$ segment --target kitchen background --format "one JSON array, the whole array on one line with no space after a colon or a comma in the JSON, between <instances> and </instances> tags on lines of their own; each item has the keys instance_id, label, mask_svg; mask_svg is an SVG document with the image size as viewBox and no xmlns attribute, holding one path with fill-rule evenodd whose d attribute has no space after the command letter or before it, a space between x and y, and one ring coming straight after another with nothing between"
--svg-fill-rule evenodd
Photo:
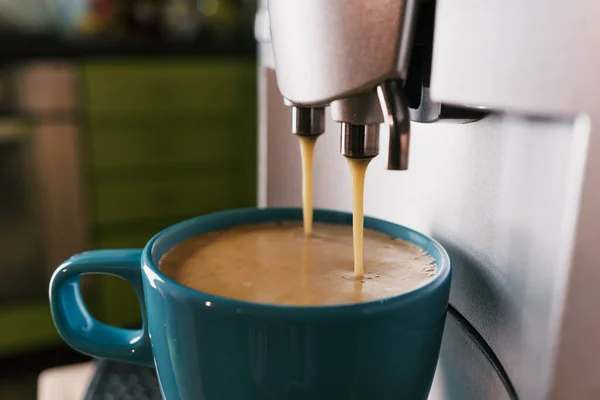
<instances>
[{"instance_id":1,"label":"kitchen background","mask_svg":"<svg viewBox=\"0 0 600 400\"><path fill-rule=\"evenodd\" d=\"M42 369L87 360L64 345L56 332L50 316L47 294L49 277L58 264L72 254L88 249L141 247L156 232L177 221L216 210L256 205L256 76L253 22L256 1L232 0L2 0L0 4L0 254L0 399L36 399L36 380ZM140 324L139 307L132 289L122 280L105 276L85 276L85 300L97 318L109 324L132 327Z\"/></svg>"}]
</instances>

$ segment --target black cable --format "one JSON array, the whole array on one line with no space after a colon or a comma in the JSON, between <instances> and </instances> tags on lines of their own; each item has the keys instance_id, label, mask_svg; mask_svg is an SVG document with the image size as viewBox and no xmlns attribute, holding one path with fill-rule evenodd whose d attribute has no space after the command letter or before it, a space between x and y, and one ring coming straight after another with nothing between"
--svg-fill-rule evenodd
<instances>
[{"instance_id":1,"label":"black cable","mask_svg":"<svg viewBox=\"0 0 600 400\"><path fill-rule=\"evenodd\" d=\"M481 335L457 309L450 305L448 307L448 314L453 317L457 323L474 343L479 350L480 350L491 365L500 380L504 386L511 400L518 400L518 396L514 387L509 377L497 356L495 354L493 350Z\"/></svg>"}]
</instances>

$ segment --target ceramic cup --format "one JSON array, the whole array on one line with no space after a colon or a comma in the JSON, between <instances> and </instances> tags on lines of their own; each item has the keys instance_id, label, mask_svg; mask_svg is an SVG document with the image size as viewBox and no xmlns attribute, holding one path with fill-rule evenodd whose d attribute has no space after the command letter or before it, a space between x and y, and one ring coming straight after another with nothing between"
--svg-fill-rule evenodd
<instances>
[{"instance_id":1,"label":"ceramic cup","mask_svg":"<svg viewBox=\"0 0 600 400\"><path fill-rule=\"evenodd\" d=\"M449 296L451 269L449 257L443 247L431 238L403 226L373 218L365 217L365 227L414 243L428 252L436 260L438 272L432 281L407 293L381 300L357 304L314 306L283 306L254 303L224 298L190 289L166 277L157 267L160 258L172 247L192 236L237 225L274 221L302 220L302 210L295 208L233 210L202 216L172 226L155 235L143 249L99 250L81 253L64 262L55 272L50 283L50 302L55 325L64 340L76 350L94 356L156 367L163 397L168 400L220 400L369 399L427 399L439 354ZM88 311L83 301L79 282L81 275L89 273L113 274L127 280L136 290L144 321L140 330L131 330L109 326L96 320ZM315 209L314 219L319 222L352 225L352 214Z\"/></svg>"}]
</instances>

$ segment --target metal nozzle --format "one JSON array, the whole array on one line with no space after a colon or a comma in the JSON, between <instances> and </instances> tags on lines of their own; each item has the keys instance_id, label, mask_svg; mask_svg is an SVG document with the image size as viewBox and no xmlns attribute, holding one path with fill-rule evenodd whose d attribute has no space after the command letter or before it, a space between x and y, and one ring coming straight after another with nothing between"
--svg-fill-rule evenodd
<instances>
[{"instance_id":1,"label":"metal nozzle","mask_svg":"<svg viewBox=\"0 0 600 400\"><path fill-rule=\"evenodd\" d=\"M405 99L401 84L398 80L390 80L383 83L377 87L377 91L383 114L389 130L389 144L387 169L392 170L408 170L410 129L409 113L406 99Z\"/></svg>"},{"instance_id":2,"label":"metal nozzle","mask_svg":"<svg viewBox=\"0 0 600 400\"><path fill-rule=\"evenodd\" d=\"M341 123L341 134L340 151L344 156L352 158L373 158L377 156L379 152L379 125L358 125L346 123Z\"/></svg>"},{"instance_id":3,"label":"metal nozzle","mask_svg":"<svg viewBox=\"0 0 600 400\"><path fill-rule=\"evenodd\" d=\"M323 133L325 129L325 111L324 107L300 107L292 106L292 132L297 135L306 136L317 136Z\"/></svg>"}]
</instances>

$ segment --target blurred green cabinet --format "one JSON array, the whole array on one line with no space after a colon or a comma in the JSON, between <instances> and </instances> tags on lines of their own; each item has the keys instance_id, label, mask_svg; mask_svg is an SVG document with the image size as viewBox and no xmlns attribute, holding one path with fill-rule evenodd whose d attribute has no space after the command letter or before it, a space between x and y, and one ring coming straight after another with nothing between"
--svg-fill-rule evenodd
<instances>
[{"instance_id":1,"label":"blurred green cabinet","mask_svg":"<svg viewBox=\"0 0 600 400\"><path fill-rule=\"evenodd\" d=\"M255 206L256 202L257 110L255 60L229 58L219 59L171 57L167 59L134 58L130 59L114 58L87 60L71 67L73 79L65 79L51 99L64 97L63 102L49 101L63 112L76 113L78 117L67 119L73 136L80 132L85 173L90 248L141 248L153 234L174 223L195 216L224 209ZM61 342L51 320L48 299L43 298L0 305L0 326L5 327L0 335L0 356L29 351ZM85 300L93 315L109 324L127 326L140 324L140 309L132 288L126 282L114 277L89 277L83 279L86 286ZM43 91L31 99L46 101L48 87L36 84L31 87Z\"/></svg>"},{"instance_id":2,"label":"blurred green cabinet","mask_svg":"<svg viewBox=\"0 0 600 400\"><path fill-rule=\"evenodd\" d=\"M191 115L186 118L173 116L166 118L148 117L139 122L135 120L104 122L96 120L95 123L89 125L89 132L93 145L90 150L92 167L100 171L111 168L144 167L162 167L174 165L202 165L234 163L235 130L236 126L232 122L231 111L206 115Z\"/></svg>"},{"instance_id":3,"label":"blurred green cabinet","mask_svg":"<svg viewBox=\"0 0 600 400\"><path fill-rule=\"evenodd\" d=\"M129 116L147 116L148 112L185 114L199 112L209 114L215 111L233 111L243 103L253 100L256 94L251 92L255 80L254 61L228 60L212 60L204 59L179 61L171 59L151 61L121 60L117 61L91 62L86 65L86 82L89 93L88 113L95 118L118 115Z\"/></svg>"},{"instance_id":4,"label":"blurred green cabinet","mask_svg":"<svg viewBox=\"0 0 600 400\"><path fill-rule=\"evenodd\" d=\"M93 244L94 248L129 248L142 246L154 233L175 222L198 215L230 208L255 206L256 202L256 158L257 148L256 69L254 61L233 59L125 60L89 60L83 67L83 91L86 97L84 113ZM126 282L114 277L101 277L102 319L109 324L130 325L139 323L139 306L133 291Z\"/></svg>"}]
</instances>

